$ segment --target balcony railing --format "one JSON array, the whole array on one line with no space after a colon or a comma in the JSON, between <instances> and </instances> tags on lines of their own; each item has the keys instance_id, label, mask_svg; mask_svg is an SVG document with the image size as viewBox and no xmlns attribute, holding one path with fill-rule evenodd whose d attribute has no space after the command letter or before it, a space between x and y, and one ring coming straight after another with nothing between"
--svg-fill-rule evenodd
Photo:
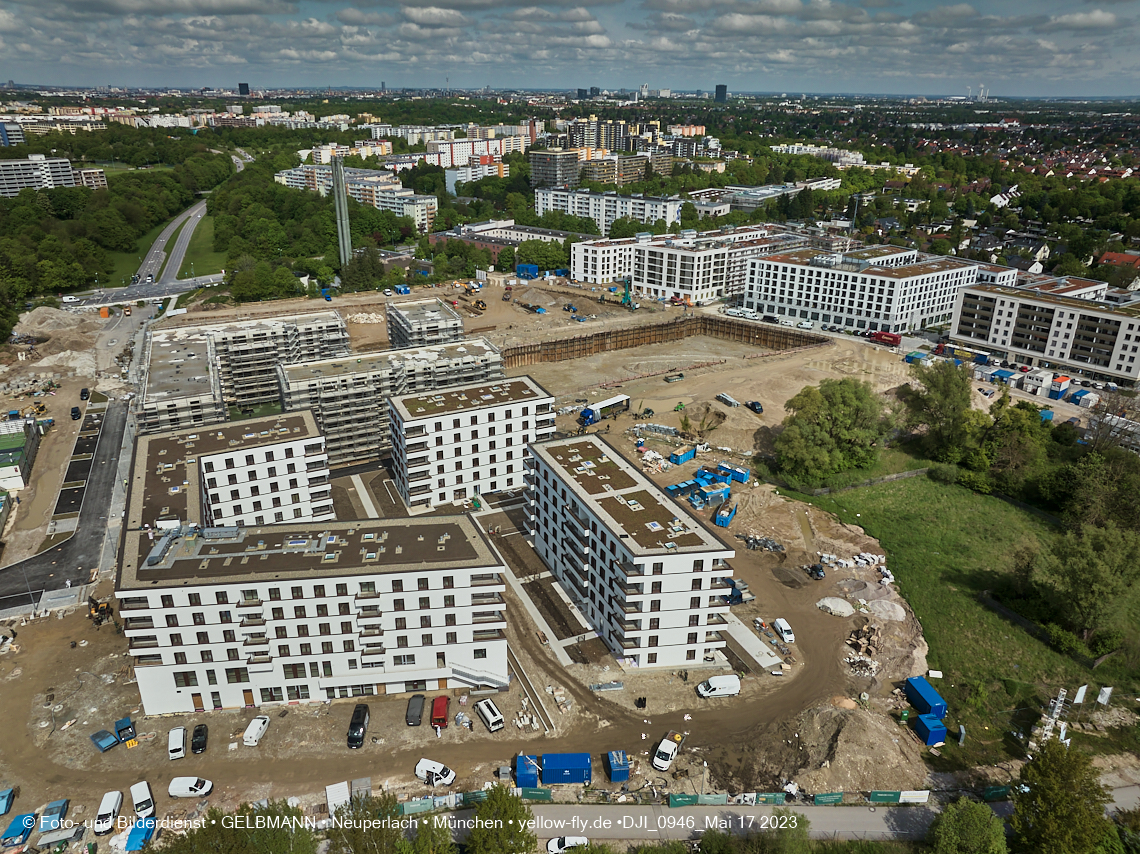
<instances>
[{"instance_id":1,"label":"balcony railing","mask_svg":"<svg viewBox=\"0 0 1140 854\"><path fill-rule=\"evenodd\" d=\"M502 586L504 583L501 576L495 572L488 574L483 574L473 575L470 583L472 587L481 586Z\"/></svg>"},{"instance_id":2,"label":"balcony railing","mask_svg":"<svg viewBox=\"0 0 1140 854\"><path fill-rule=\"evenodd\" d=\"M125 599L120 601L119 608L120 612L132 610L146 609L150 607L149 602L145 599L132 600L130 599Z\"/></svg>"},{"instance_id":3,"label":"balcony railing","mask_svg":"<svg viewBox=\"0 0 1140 854\"><path fill-rule=\"evenodd\" d=\"M481 624L505 622L505 618L502 612L498 611L488 614L473 615L472 620L472 624Z\"/></svg>"},{"instance_id":4,"label":"balcony railing","mask_svg":"<svg viewBox=\"0 0 1140 854\"><path fill-rule=\"evenodd\" d=\"M412 453L427 450L428 448L428 444L425 440L421 442L411 443L407 445L405 449L407 453Z\"/></svg>"},{"instance_id":5,"label":"balcony railing","mask_svg":"<svg viewBox=\"0 0 1140 854\"><path fill-rule=\"evenodd\" d=\"M625 582L618 582L617 585L627 596L634 595L644 595L644 589L642 584L636 584Z\"/></svg>"},{"instance_id":6,"label":"balcony railing","mask_svg":"<svg viewBox=\"0 0 1140 854\"><path fill-rule=\"evenodd\" d=\"M484 630L482 629L473 631L473 641L487 641L501 639L505 639L505 633L501 630L497 629L491 630Z\"/></svg>"},{"instance_id":7,"label":"balcony railing","mask_svg":"<svg viewBox=\"0 0 1140 854\"><path fill-rule=\"evenodd\" d=\"M641 643L640 638L627 638L629 637L621 639L621 645L623 649L635 649L640 648Z\"/></svg>"},{"instance_id":8,"label":"balcony railing","mask_svg":"<svg viewBox=\"0 0 1140 854\"><path fill-rule=\"evenodd\" d=\"M623 603L621 607L623 612L627 614L636 613L642 613L643 609L643 603L639 602L627 602L629 601Z\"/></svg>"},{"instance_id":9,"label":"balcony railing","mask_svg":"<svg viewBox=\"0 0 1140 854\"><path fill-rule=\"evenodd\" d=\"M263 604L262 600L256 598L254 599L241 599L236 605L236 607L240 608L261 607Z\"/></svg>"},{"instance_id":10,"label":"balcony railing","mask_svg":"<svg viewBox=\"0 0 1140 854\"><path fill-rule=\"evenodd\" d=\"M718 631L706 631L705 642L724 641L724 635Z\"/></svg>"},{"instance_id":11,"label":"balcony railing","mask_svg":"<svg viewBox=\"0 0 1140 854\"><path fill-rule=\"evenodd\" d=\"M504 604L505 599L498 593L477 593L471 595L471 602L473 606L479 606L497 604Z\"/></svg>"},{"instance_id":12,"label":"balcony railing","mask_svg":"<svg viewBox=\"0 0 1140 854\"><path fill-rule=\"evenodd\" d=\"M248 617L243 617L238 626L243 628L247 627L266 626L266 618L258 616L250 616Z\"/></svg>"},{"instance_id":13,"label":"balcony railing","mask_svg":"<svg viewBox=\"0 0 1140 854\"><path fill-rule=\"evenodd\" d=\"M135 638L129 640L128 647L129 650L143 649L158 648L160 644L156 639L141 639Z\"/></svg>"},{"instance_id":14,"label":"balcony railing","mask_svg":"<svg viewBox=\"0 0 1140 854\"><path fill-rule=\"evenodd\" d=\"M362 648L361 653L365 656L369 656L384 655L386 652L386 648L382 645L370 645Z\"/></svg>"},{"instance_id":15,"label":"balcony railing","mask_svg":"<svg viewBox=\"0 0 1140 854\"><path fill-rule=\"evenodd\" d=\"M374 591L360 591L355 596L355 601L367 600L371 600L379 598L379 594Z\"/></svg>"},{"instance_id":16,"label":"balcony railing","mask_svg":"<svg viewBox=\"0 0 1140 854\"><path fill-rule=\"evenodd\" d=\"M268 653L256 653L247 657L247 664L270 664L273 660L272 656Z\"/></svg>"},{"instance_id":17,"label":"balcony railing","mask_svg":"<svg viewBox=\"0 0 1140 854\"><path fill-rule=\"evenodd\" d=\"M370 620L382 618L383 614L379 608L362 608L357 614L357 620Z\"/></svg>"},{"instance_id":18,"label":"balcony railing","mask_svg":"<svg viewBox=\"0 0 1140 854\"><path fill-rule=\"evenodd\" d=\"M623 574L627 577L636 577L645 575L644 567L635 564L627 560L615 560L613 565L615 569Z\"/></svg>"},{"instance_id":19,"label":"balcony railing","mask_svg":"<svg viewBox=\"0 0 1140 854\"><path fill-rule=\"evenodd\" d=\"M357 633L360 638L367 638L382 637L384 634L384 630L377 627L365 627Z\"/></svg>"},{"instance_id":20,"label":"balcony railing","mask_svg":"<svg viewBox=\"0 0 1140 854\"><path fill-rule=\"evenodd\" d=\"M148 616L142 617L124 618L124 629L128 630L139 629L150 629L154 628L153 617Z\"/></svg>"},{"instance_id":21,"label":"balcony railing","mask_svg":"<svg viewBox=\"0 0 1140 854\"><path fill-rule=\"evenodd\" d=\"M642 625L640 620L619 619L618 618L618 623L625 632L641 631L641 627Z\"/></svg>"},{"instance_id":22,"label":"balcony railing","mask_svg":"<svg viewBox=\"0 0 1140 854\"><path fill-rule=\"evenodd\" d=\"M266 637L253 637L251 638L246 638L243 642L243 646L249 647L252 646L267 646L270 640Z\"/></svg>"},{"instance_id":23,"label":"balcony railing","mask_svg":"<svg viewBox=\"0 0 1140 854\"><path fill-rule=\"evenodd\" d=\"M405 438L411 438L426 435L426 428L422 426L415 426L411 427L405 428L404 433Z\"/></svg>"}]
</instances>

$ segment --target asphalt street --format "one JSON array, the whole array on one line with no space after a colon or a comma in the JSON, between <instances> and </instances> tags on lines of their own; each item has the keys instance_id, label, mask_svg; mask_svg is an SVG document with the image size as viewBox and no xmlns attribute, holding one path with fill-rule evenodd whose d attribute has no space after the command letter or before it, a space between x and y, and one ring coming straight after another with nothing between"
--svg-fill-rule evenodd
<instances>
[{"instance_id":1,"label":"asphalt street","mask_svg":"<svg viewBox=\"0 0 1140 854\"><path fill-rule=\"evenodd\" d=\"M43 591L63 588L69 580L74 585L87 583L93 569L99 566L108 522L108 516L127 419L128 407L126 402L113 400L108 404L87 479L83 501L74 535L59 545L23 561L0 569L0 611L37 604Z\"/></svg>"},{"instance_id":2,"label":"asphalt street","mask_svg":"<svg viewBox=\"0 0 1140 854\"><path fill-rule=\"evenodd\" d=\"M206 202L203 200L195 204L172 220L162 231L151 246L138 271L140 278L145 280L148 275L153 275L157 281L163 268L167 245L180 224L192 218L191 226L196 226L198 217L206 211ZM167 265L168 274L163 278L175 279L185 250L184 245L181 253L171 257L171 263Z\"/></svg>"}]
</instances>

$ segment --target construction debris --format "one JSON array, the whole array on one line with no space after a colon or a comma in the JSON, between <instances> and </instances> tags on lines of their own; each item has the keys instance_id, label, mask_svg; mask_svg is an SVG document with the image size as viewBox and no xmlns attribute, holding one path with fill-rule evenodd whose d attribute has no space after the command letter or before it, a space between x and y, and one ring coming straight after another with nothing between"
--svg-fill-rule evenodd
<instances>
[{"instance_id":1,"label":"construction debris","mask_svg":"<svg viewBox=\"0 0 1140 854\"><path fill-rule=\"evenodd\" d=\"M775 540L769 537L748 533L750 534L736 535L737 539L743 540L748 550L761 550L775 552L784 552L786 548Z\"/></svg>"},{"instance_id":2,"label":"construction debris","mask_svg":"<svg viewBox=\"0 0 1140 854\"><path fill-rule=\"evenodd\" d=\"M878 671L879 667L879 663L869 658L862 656L850 656L843 659L851 668L852 675L859 678L874 678Z\"/></svg>"},{"instance_id":3,"label":"construction debris","mask_svg":"<svg viewBox=\"0 0 1140 854\"><path fill-rule=\"evenodd\" d=\"M847 645L853 648L861 655L874 655L882 648L881 643L882 639L881 628L872 623L864 627L852 631L846 641Z\"/></svg>"}]
</instances>

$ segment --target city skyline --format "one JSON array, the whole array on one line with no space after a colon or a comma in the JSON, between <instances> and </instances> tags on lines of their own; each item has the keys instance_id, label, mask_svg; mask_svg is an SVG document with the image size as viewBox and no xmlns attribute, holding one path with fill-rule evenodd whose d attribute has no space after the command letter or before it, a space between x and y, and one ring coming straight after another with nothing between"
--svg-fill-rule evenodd
<instances>
[{"instance_id":1,"label":"city skyline","mask_svg":"<svg viewBox=\"0 0 1140 854\"><path fill-rule=\"evenodd\" d=\"M7 59L0 78L42 84L236 89L239 80L258 88L346 86L404 88L572 88L589 86L712 91L721 82L732 92L825 92L962 95L983 85L997 97L1124 97L1134 94L1140 71L1134 51L1137 3L1127 0L1078 2L999 0L984 5L909 0L551 0L532 5L523 0L431 0L431 5L405 5L387 0L349 3L321 0L13 0L0 13L0 35Z\"/></svg>"}]
</instances>

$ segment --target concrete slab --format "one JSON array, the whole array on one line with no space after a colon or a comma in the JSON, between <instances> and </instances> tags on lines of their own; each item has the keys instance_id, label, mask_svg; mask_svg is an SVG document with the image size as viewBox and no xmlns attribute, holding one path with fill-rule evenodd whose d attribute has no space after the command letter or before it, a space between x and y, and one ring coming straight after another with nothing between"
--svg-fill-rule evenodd
<instances>
[{"instance_id":1,"label":"concrete slab","mask_svg":"<svg viewBox=\"0 0 1140 854\"><path fill-rule=\"evenodd\" d=\"M747 653L762 668L767 670L779 667L782 663L782 658L761 638L730 611L725 615L727 623L724 629Z\"/></svg>"},{"instance_id":2,"label":"concrete slab","mask_svg":"<svg viewBox=\"0 0 1140 854\"><path fill-rule=\"evenodd\" d=\"M380 518L381 516L372 500L371 495L360 475L352 475L351 479L356 488L357 496L363 507L368 518Z\"/></svg>"}]
</instances>

